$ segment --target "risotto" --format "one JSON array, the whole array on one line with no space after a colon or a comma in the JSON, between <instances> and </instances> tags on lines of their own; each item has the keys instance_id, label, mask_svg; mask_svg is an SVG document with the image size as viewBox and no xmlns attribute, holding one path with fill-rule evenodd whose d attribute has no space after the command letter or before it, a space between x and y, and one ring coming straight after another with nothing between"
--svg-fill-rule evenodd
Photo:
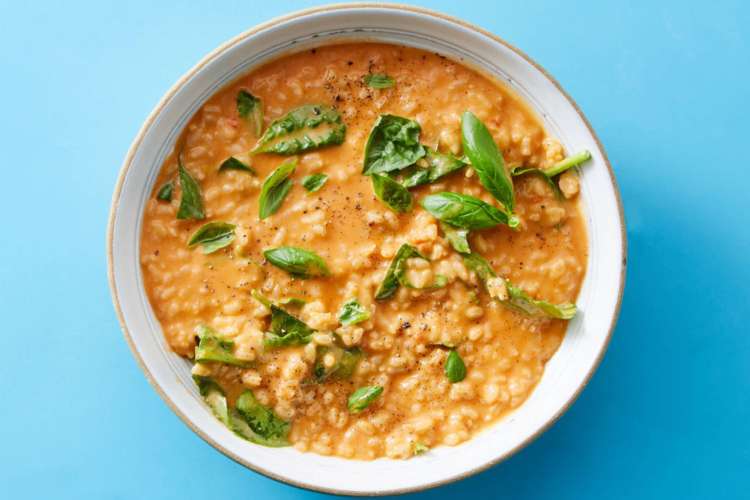
<instances>
[{"instance_id":1,"label":"risotto","mask_svg":"<svg viewBox=\"0 0 750 500\"><path fill-rule=\"evenodd\" d=\"M577 202L579 166L591 156L586 152L568 155L517 95L489 77L439 55L403 46L350 42L287 55L252 71L212 96L189 122L162 168L143 217L141 260L145 289L171 349L193 362L192 375L207 404L223 423L249 442L358 459L409 458L441 445L457 446L523 403L542 376L545 365L562 341L585 272L587 246L584 221Z\"/></svg>"}]
</instances>

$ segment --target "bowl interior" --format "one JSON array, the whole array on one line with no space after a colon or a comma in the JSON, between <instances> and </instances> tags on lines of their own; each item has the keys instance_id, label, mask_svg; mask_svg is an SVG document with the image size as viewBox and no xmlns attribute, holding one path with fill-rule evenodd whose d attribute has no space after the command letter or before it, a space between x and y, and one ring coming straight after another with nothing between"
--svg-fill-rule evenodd
<instances>
[{"instance_id":1,"label":"bowl interior","mask_svg":"<svg viewBox=\"0 0 750 500\"><path fill-rule=\"evenodd\" d=\"M578 109L547 74L510 46L461 22L418 9L385 6L341 6L304 12L264 24L234 39L207 56L172 88L149 117L129 151L114 196L108 237L110 278L114 302L133 352L155 388L178 415L198 434L230 457L269 476L303 487L329 492L359 494L383 494L408 491L444 483L474 473L506 457L538 435L568 407L593 372L605 350L619 307L624 271L624 236L618 192L603 150ZM578 301L581 312L569 325L565 340L548 364L539 385L521 407L474 439L455 447L439 447L417 460L395 461L387 459L365 462L301 453L292 448L268 449L240 440L217 421L203 403L191 379L189 363L170 351L144 292L139 261L139 242L143 210L161 165L188 120L213 93L251 69L285 53L344 40L367 40L406 45L433 51L474 67L503 81L530 104L552 134L558 137L568 151L587 149L594 155L582 178L581 191L589 238L588 270Z\"/></svg>"}]
</instances>

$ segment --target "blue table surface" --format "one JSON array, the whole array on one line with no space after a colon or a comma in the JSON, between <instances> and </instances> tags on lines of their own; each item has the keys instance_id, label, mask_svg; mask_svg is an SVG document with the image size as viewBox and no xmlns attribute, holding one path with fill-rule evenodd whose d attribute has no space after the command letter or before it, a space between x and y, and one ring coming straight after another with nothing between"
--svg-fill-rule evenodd
<instances>
[{"instance_id":1,"label":"blue table surface","mask_svg":"<svg viewBox=\"0 0 750 500\"><path fill-rule=\"evenodd\" d=\"M750 310L750 232L746 218L750 209L747 155L749 145L750 7L741 1L596 2L528 0L521 2L418 2L483 26L524 50L555 75L587 114L607 150L622 191L629 243L629 269L621 317L605 360L579 400L546 434L511 459L463 482L414 495L420 498L596 499L645 498L746 498L750 497L750 333L746 317ZM213 47L255 24L317 2L224 0L220 2L1 2L0 9L0 63L2 171L0 269L0 309L3 325L0 379L4 381L0 419L0 495L9 499L162 498L317 498L325 496L280 484L235 464L197 437L174 415L145 380L122 337L110 299L106 277L105 232L111 195L122 158L145 117L175 80Z\"/></svg>"}]
</instances>

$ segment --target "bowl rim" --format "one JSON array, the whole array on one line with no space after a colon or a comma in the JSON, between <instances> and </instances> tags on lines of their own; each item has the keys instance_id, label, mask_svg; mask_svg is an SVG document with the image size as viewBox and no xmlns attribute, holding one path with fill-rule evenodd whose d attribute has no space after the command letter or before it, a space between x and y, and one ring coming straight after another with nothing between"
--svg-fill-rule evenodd
<instances>
[{"instance_id":1,"label":"bowl rim","mask_svg":"<svg viewBox=\"0 0 750 500\"><path fill-rule=\"evenodd\" d=\"M129 147L119 171L111 202L106 234L107 273L111 296L120 327L133 356L149 383L174 413L195 433L214 448L240 465L281 483L307 490L337 495L374 496L387 495L398 495L426 490L462 480L486 470L509 458L534 441L553 425L576 401L600 364L607 350L620 314L626 278L628 246L624 214L620 190L606 152L599 138L579 106L552 75L524 52L490 31L459 18L426 8L397 3L348 2L323 5L299 10L279 16L258 24L227 40L208 53L178 79L161 98L149 114ZM414 486L384 491L363 492L324 487L287 478L271 472L246 461L210 437L194 424L172 401L156 381L140 355L125 322L115 281L113 249L114 224L124 181L135 154L142 142L147 131L166 104L183 85L213 59L226 50L258 32L288 21L319 13L362 8L373 8L408 12L454 23L485 36L513 51L526 62L539 70L570 104L584 124L600 151L614 192L619 219L622 259L620 266L620 285L615 306L605 339L591 367L573 394L548 420L526 439L487 462L457 475Z\"/></svg>"}]
</instances>

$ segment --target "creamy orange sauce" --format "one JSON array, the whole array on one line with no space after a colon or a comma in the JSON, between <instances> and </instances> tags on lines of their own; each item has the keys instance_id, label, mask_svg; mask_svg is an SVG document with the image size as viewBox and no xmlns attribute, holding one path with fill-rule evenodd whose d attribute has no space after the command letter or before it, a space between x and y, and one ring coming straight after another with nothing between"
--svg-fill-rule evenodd
<instances>
[{"instance_id":1,"label":"creamy orange sauce","mask_svg":"<svg viewBox=\"0 0 750 500\"><path fill-rule=\"evenodd\" d=\"M171 203L150 199L145 210L141 248L144 282L153 308L171 348L180 355L193 357L196 326L204 323L235 342L235 355L255 362L253 369L197 363L195 372L216 378L233 400L243 389L251 389L259 401L293 424L289 439L299 450L362 459L411 457L416 443L430 447L462 443L524 401L542 375L545 364L561 343L566 321L527 317L492 300L441 234L436 220L417 204L409 213L396 214L374 196L369 177L361 175L364 146L375 119L386 112L419 121L423 145L461 155L460 115L469 109L487 125L509 166L546 167L564 158L564 150L520 99L498 82L444 57L415 49L381 44L357 43L329 46L285 56L247 74L212 97L191 120L177 143L186 167L201 185L207 218L201 221L175 219L181 191L177 187ZM564 175L566 199L558 199L544 182L533 175L514 179L521 231L513 231L503 225L470 233L471 248L490 261L495 271L533 296L555 302L575 302L585 270L587 248L584 221L576 200L577 178ZM251 124L238 117L235 100L239 89L246 89L263 100L266 125L296 106L321 103L336 107L347 126L345 143L300 154L293 187L277 213L262 221L258 217L259 184L286 158L264 153L250 159L258 177L239 171L217 172L217 166L228 157L249 151L258 141ZM268 329L268 310L249 295L257 289L276 303L287 297L303 298L308 304L291 312L321 333L308 346L264 350L262 333ZM431 258L430 262L410 271L414 280L431 283L437 273L448 277L448 286L434 292L402 288L390 300L374 301L374 295L397 248L407 242ZM334 332L345 347L358 346L366 353L351 379L308 384L316 347L331 341ZM281 246L295 246L313 250L325 260L333 274L328 278L297 280L264 260L263 250ZM208 221L226 221L237 225L235 244L207 255L185 243L197 228ZM496 204L469 168L412 191L416 201L434 191L456 191ZM384 393L360 414L349 414L346 401L357 386L384 386ZM342 328L336 317L341 304L354 297L372 313L370 321ZM448 350L440 344L456 346L468 369L464 380L451 385L443 371ZM386 73L397 81L395 87L378 91L363 84L364 74ZM319 192L308 194L299 184L303 176L323 172L331 178ZM165 161L155 188L176 176L175 153Z\"/></svg>"}]
</instances>

